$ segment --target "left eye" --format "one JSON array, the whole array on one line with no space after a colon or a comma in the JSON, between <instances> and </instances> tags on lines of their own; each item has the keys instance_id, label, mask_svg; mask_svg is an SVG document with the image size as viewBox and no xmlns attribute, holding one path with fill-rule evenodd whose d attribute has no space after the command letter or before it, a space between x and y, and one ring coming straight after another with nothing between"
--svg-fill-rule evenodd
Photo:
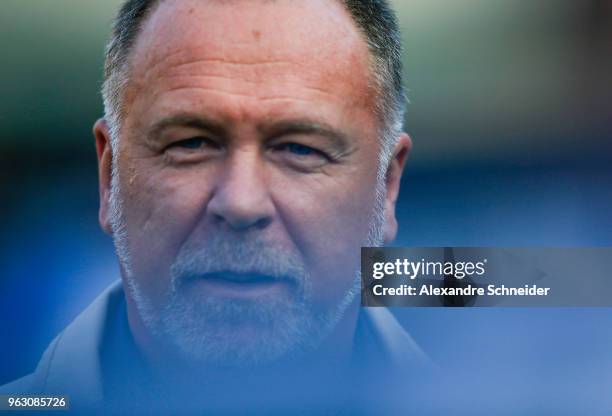
<instances>
[{"instance_id":1,"label":"left eye","mask_svg":"<svg viewBox=\"0 0 612 416\"><path fill-rule=\"evenodd\" d=\"M297 155L304 156L310 155L316 153L316 150L310 147L303 145L295 143L290 143L286 146L288 151Z\"/></svg>"},{"instance_id":2,"label":"left eye","mask_svg":"<svg viewBox=\"0 0 612 416\"><path fill-rule=\"evenodd\" d=\"M321 156L321 152L311 147L304 145L296 143L287 143L278 146L276 150L284 150L298 156L310 156L312 155Z\"/></svg>"},{"instance_id":3,"label":"left eye","mask_svg":"<svg viewBox=\"0 0 612 416\"><path fill-rule=\"evenodd\" d=\"M168 150L173 148L177 149L196 150L202 149L203 150L208 150L212 151L221 150L221 145L217 142L205 136L194 136L194 137L178 140L172 143L168 146Z\"/></svg>"},{"instance_id":4,"label":"left eye","mask_svg":"<svg viewBox=\"0 0 612 416\"><path fill-rule=\"evenodd\" d=\"M201 137L195 137L193 138L192 138L181 140L173 144L173 146L178 147L189 149L199 149L204 143L204 139Z\"/></svg>"}]
</instances>

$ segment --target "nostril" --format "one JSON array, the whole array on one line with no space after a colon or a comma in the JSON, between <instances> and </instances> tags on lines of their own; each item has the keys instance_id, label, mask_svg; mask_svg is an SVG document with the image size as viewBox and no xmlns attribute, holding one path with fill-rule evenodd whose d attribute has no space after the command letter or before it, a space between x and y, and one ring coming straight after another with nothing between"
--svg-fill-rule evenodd
<instances>
[{"instance_id":1,"label":"nostril","mask_svg":"<svg viewBox=\"0 0 612 416\"><path fill-rule=\"evenodd\" d=\"M254 228L261 229L265 228L270 225L270 224L272 221L272 219L268 217L267 217L259 219L253 226Z\"/></svg>"},{"instance_id":2,"label":"nostril","mask_svg":"<svg viewBox=\"0 0 612 416\"><path fill-rule=\"evenodd\" d=\"M211 216L213 223L217 224L221 224L221 223L225 222L225 220L222 215L216 214L212 214Z\"/></svg>"},{"instance_id":3,"label":"nostril","mask_svg":"<svg viewBox=\"0 0 612 416\"><path fill-rule=\"evenodd\" d=\"M272 220L271 216L265 215L233 215L230 213L211 213L210 217L215 225L235 230L259 229L263 229L267 227L271 224Z\"/></svg>"}]
</instances>

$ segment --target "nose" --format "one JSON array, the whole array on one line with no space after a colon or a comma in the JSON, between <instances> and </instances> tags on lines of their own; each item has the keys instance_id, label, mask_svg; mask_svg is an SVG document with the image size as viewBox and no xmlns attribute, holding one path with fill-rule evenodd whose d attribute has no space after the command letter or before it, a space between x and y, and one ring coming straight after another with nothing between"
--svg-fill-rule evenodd
<instances>
[{"instance_id":1,"label":"nose","mask_svg":"<svg viewBox=\"0 0 612 416\"><path fill-rule=\"evenodd\" d=\"M244 150L231 155L224 163L211 198L208 204L207 211L215 223L224 225L234 230L243 230L255 228L264 228L271 223L274 213L274 205L271 199L265 176L265 168L256 151Z\"/></svg>"}]
</instances>

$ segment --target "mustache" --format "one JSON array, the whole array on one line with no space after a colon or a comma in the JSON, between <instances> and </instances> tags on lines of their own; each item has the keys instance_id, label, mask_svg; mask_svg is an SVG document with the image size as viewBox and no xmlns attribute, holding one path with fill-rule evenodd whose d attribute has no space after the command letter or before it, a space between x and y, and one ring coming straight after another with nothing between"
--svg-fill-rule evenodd
<instances>
[{"instance_id":1,"label":"mustache","mask_svg":"<svg viewBox=\"0 0 612 416\"><path fill-rule=\"evenodd\" d=\"M204 275L229 273L238 274L263 275L275 280L288 281L303 287L306 279L306 269L301 254L295 249L289 249L280 245L261 235L238 235L227 233L216 233L205 239L188 240L181 248L170 270L173 282L175 284Z\"/></svg>"}]
</instances>

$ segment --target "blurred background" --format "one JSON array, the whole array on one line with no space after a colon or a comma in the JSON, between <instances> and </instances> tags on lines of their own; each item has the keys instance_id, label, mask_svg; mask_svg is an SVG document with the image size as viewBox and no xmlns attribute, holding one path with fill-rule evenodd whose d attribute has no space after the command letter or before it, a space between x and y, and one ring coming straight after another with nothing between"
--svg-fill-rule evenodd
<instances>
[{"instance_id":1,"label":"blurred background","mask_svg":"<svg viewBox=\"0 0 612 416\"><path fill-rule=\"evenodd\" d=\"M403 182L399 206L400 234L396 244L410 246L612 246L612 0L395 0L405 44L405 79L410 99L405 128L413 137L414 147ZM119 0L91 2L72 0L3 0L0 15L0 92L0 184L2 229L0 240L0 384L31 371L46 345L106 286L119 276L110 239L99 230L96 160L91 125L102 113L100 89L105 40ZM477 359L484 378L500 373L526 386L515 409L546 409L547 401L532 395L549 384L551 400L568 400L565 409L593 414L607 406L604 392L612 386L612 309L483 309L477 310L399 309L394 311L427 352L451 374L471 374L467 365Z\"/></svg>"}]
</instances>

